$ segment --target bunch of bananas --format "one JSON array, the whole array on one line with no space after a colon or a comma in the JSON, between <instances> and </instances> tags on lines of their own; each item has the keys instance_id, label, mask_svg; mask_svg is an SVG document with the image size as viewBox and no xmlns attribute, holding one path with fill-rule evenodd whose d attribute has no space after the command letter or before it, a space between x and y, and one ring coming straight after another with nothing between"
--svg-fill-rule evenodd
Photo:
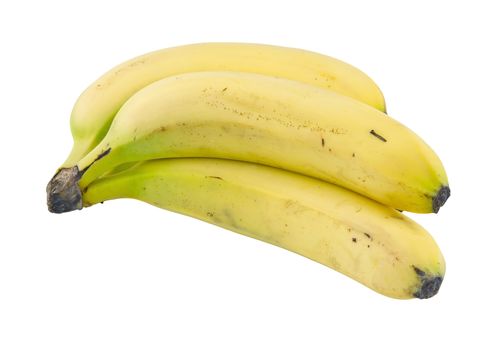
<instances>
[{"instance_id":1,"label":"bunch of bananas","mask_svg":"<svg viewBox=\"0 0 504 350\"><path fill-rule=\"evenodd\" d=\"M328 266L387 296L398 298L429 298L438 292L445 270L444 259L435 241L422 227L402 214L403 210L418 213L437 212L450 195L445 169L436 154L419 136L386 114L383 95L374 82L359 70L339 60L304 50L256 44L206 43L165 49L132 59L112 69L87 88L78 99L71 114L71 129L74 140L72 152L47 185L47 201L50 212L63 213L116 198L134 198L168 210L175 211L290 250Z\"/></svg>"}]
</instances>

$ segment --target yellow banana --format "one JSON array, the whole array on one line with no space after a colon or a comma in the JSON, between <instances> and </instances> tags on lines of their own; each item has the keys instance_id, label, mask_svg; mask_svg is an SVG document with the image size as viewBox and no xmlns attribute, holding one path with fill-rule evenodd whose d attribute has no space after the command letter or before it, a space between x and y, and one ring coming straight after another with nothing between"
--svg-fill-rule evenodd
<instances>
[{"instance_id":1,"label":"yellow banana","mask_svg":"<svg viewBox=\"0 0 504 350\"><path fill-rule=\"evenodd\" d=\"M290 80L248 73L226 72L198 72L163 79L144 88L128 100L117 114L107 134L100 144L74 166L63 169L53 177L47 188L49 209L55 213L81 208L81 193L90 183L117 166L125 163L159 158L196 157L226 158L265 164L312 176L345 187L397 209L423 213L436 212L449 196L447 177L441 162L434 152L414 133L398 122L366 104L330 91Z\"/></svg>"},{"instance_id":2,"label":"yellow banana","mask_svg":"<svg viewBox=\"0 0 504 350\"><path fill-rule=\"evenodd\" d=\"M78 99L71 114L71 128L74 140L73 149L62 167L69 167L79 160L99 143L106 133L115 115L126 100L139 90L151 83L166 77L183 73L214 70L227 71L241 71L281 77L303 82L338 92L350 96L385 112L385 104L382 93L374 82L364 73L352 66L334 58L304 50L267 45L236 43L205 43L170 48L153 52L122 63L105 74L87 88Z\"/></svg>"},{"instance_id":3,"label":"yellow banana","mask_svg":"<svg viewBox=\"0 0 504 350\"><path fill-rule=\"evenodd\" d=\"M84 194L85 206L118 198L134 198L168 210L184 214L278 246L299 254L341 272L381 294L395 298L429 298L436 294L441 284L445 270L445 263L441 252L433 239L421 226L395 210L340 187L312 178L267 166L230 160L188 158L184 159L167 159L144 162L129 169L93 182Z\"/></svg>"}]
</instances>

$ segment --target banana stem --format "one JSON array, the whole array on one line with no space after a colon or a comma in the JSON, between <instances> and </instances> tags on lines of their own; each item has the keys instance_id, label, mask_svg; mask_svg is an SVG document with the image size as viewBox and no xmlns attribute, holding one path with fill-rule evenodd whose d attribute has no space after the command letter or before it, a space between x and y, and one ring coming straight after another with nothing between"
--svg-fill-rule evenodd
<instances>
[{"instance_id":1,"label":"banana stem","mask_svg":"<svg viewBox=\"0 0 504 350\"><path fill-rule=\"evenodd\" d=\"M79 171L77 166L72 166L74 167L60 169L48 184L46 189L47 195L47 203L49 211L53 213L62 213L80 209L82 209L82 194L78 184L81 174Z\"/></svg>"},{"instance_id":2,"label":"banana stem","mask_svg":"<svg viewBox=\"0 0 504 350\"><path fill-rule=\"evenodd\" d=\"M94 156L93 150L73 166L61 168L49 182L46 189L47 195L47 203L49 211L55 213L62 213L82 209L83 205L82 200L82 191L94 180L106 172L106 168L99 160L109 154L111 149L109 148ZM105 164L110 166L110 163ZM83 178L84 174L87 177ZM94 159L91 161L87 160Z\"/></svg>"},{"instance_id":3,"label":"banana stem","mask_svg":"<svg viewBox=\"0 0 504 350\"><path fill-rule=\"evenodd\" d=\"M65 161L53 177L49 182L46 188L48 210L53 213L62 213L80 209L82 208L82 194L78 184L82 174L76 164L91 151L94 147L93 141L87 141L74 139L74 143L70 153Z\"/></svg>"}]
</instances>

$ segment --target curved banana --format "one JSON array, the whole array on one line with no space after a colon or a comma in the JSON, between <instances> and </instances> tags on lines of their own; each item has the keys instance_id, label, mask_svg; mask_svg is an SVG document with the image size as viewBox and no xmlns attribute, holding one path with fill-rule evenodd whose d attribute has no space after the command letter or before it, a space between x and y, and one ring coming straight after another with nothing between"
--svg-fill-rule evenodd
<instances>
[{"instance_id":1,"label":"curved banana","mask_svg":"<svg viewBox=\"0 0 504 350\"><path fill-rule=\"evenodd\" d=\"M299 254L332 268L356 280L379 293L394 298L429 298L436 294L441 284L445 270L445 263L441 252L433 239L421 226L395 210L381 205L369 199L339 187L315 179L274 168L255 164L228 160L187 158L183 159L168 159L145 162L115 175L102 178L92 183L84 195L85 206L117 198L134 198L168 210L184 214L278 246Z\"/></svg>"},{"instance_id":2,"label":"curved banana","mask_svg":"<svg viewBox=\"0 0 504 350\"><path fill-rule=\"evenodd\" d=\"M69 167L79 160L99 143L106 133L116 113L128 98L142 88L153 82L169 76L192 72L216 70L223 71L242 71L292 79L328 89L350 96L379 109L385 112L385 104L382 93L374 82L365 74L351 65L327 56L304 50L267 45L236 43L204 43L170 48L149 53L125 62L115 67L89 86L81 95L74 106L71 116L71 128L74 141L73 149L62 167Z\"/></svg>"},{"instance_id":3,"label":"curved banana","mask_svg":"<svg viewBox=\"0 0 504 350\"><path fill-rule=\"evenodd\" d=\"M234 159L269 165L315 177L345 187L397 209L423 213L437 211L447 198L449 193L445 171L438 157L418 136L395 120L367 105L339 94L294 81L247 73L213 72L201 72L181 75L160 80L141 90L126 102L116 116L108 133L101 143L74 166L60 171L50 182L47 189L49 209L55 213L81 208L80 194L90 183L117 166L125 163L159 158L204 157Z\"/></svg>"}]
</instances>

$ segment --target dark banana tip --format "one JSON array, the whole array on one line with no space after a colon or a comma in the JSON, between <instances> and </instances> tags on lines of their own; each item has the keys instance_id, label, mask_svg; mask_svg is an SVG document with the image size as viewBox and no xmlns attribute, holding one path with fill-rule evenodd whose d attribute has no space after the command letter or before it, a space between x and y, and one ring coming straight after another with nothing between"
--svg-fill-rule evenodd
<instances>
[{"instance_id":1,"label":"dark banana tip","mask_svg":"<svg viewBox=\"0 0 504 350\"><path fill-rule=\"evenodd\" d=\"M412 266L415 272L419 279L420 284L416 290L413 294L414 297L421 299L425 299L430 298L437 294L443 281L443 277L436 275L431 275L422 270L415 266Z\"/></svg>"},{"instance_id":2,"label":"dark banana tip","mask_svg":"<svg viewBox=\"0 0 504 350\"><path fill-rule=\"evenodd\" d=\"M442 277L438 276L434 277L430 277L422 279L422 281L421 285L418 289L413 295L415 297L421 299L425 299L430 298L436 295L438 292L442 283L443 279Z\"/></svg>"},{"instance_id":3,"label":"dark banana tip","mask_svg":"<svg viewBox=\"0 0 504 350\"><path fill-rule=\"evenodd\" d=\"M48 184L46 188L47 196L47 202L48 210L53 213L63 213L83 208L82 207L82 194L78 184L81 174L79 171L77 166L70 168L64 168L57 172Z\"/></svg>"},{"instance_id":4,"label":"dark banana tip","mask_svg":"<svg viewBox=\"0 0 504 350\"><path fill-rule=\"evenodd\" d=\"M450 188L447 186L442 186L438 191L436 195L433 197L432 202L433 213L438 213L439 209L443 206L450 196Z\"/></svg>"}]
</instances>

